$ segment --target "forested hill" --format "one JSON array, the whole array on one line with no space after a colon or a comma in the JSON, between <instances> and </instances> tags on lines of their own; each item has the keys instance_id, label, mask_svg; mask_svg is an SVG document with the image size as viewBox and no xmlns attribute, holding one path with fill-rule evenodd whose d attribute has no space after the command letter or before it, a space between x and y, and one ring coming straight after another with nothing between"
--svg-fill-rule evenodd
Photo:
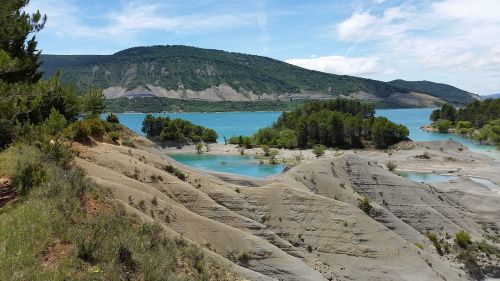
<instances>
[{"instance_id":1,"label":"forested hill","mask_svg":"<svg viewBox=\"0 0 500 281\"><path fill-rule=\"evenodd\" d=\"M448 93L446 88L429 91L423 94L415 94L422 92L419 87L401 86L374 80L342 75L329 74L305 69L266 57L184 46L154 46L132 48L110 55L46 55L42 56L42 68L45 72L45 77L50 77L58 69L62 70L62 81L75 84L79 89L91 86L103 88L108 98L156 96L183 99L211 100L215 101L226 100L293 99L314 99L347 96L376 101L390 100L394 104L402 106L429 106L438 104L446 100L461 105L472 98L472 94Z\"/></svg>"},{"instance_id":2,"label":"forested hill","mask_svg":"<svg viewBox=\"0 0 500 281\"><path fill-rule=\"evenodd\" d=\"M419 92L428 94L437 97L441 98L451 103L460 105L465 103L463 101L471 101L471 99L478 99L480 98L476 95L453 86L441 83L437 83L429 81L407 81L398 79L393 81L388 82L388 84L411 91Z\"/></svg>"}]
</instances>

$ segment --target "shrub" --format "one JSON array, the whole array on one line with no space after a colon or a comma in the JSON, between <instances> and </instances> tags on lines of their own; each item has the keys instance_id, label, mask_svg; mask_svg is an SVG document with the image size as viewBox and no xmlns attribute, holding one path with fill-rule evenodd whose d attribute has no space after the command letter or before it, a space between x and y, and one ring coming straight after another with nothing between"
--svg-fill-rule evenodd
<instances>
[{"instance_id":1,"label":"shrub","mask_svg":"<svg viewBox=\"0 0 500 281\"><path fill-rule=\"evenodd\" d=\"M65 128L66 128L67 122L67 121L63 115L53 108L52 109L49 116L43 125L44 129L45 132L50 135L55 136Z\"/></svg>"},{"instance_id":2,"label":"shrub","mask_svg":"<svg viewBox=\"0 0 500 281\"><path fill-rule=\"evenodd\" d=\"M119 140L120 136L120 134L118 132L114 131L112 132L110 132L109 135L110 139L114 142L117 142Z\"/></svg>"},{"instance_id":3,"label":"shrub","mask_svg":"<svg viewBox=\"0 0 500 281\"><path fill-rule=\"evenodd\" d=\"M117 261L129 270L134 271L136 267L136 262L134 261L132 252L126 247L122 245L120 245L117 252Z\"/></svg>"},{"instance_id":4,"label":"shrub","mask_svg":"<svg viewBox=\"0 0 500 281\"><path fill-rule=\"evenodd\" d=\"M272 128L266 127L267 128L262 128L257 131L253 136L253 138L256 144L261 145L275 145L277 144L277 140L279 136L278 131Z\"/></svg>"},{"instance_id":5,"label":"shrub","mask_svg":"<svg viewBox=\"0 0 500 281\"><path fill-rule=\"evenodd\" d=\"M198 155L202 154L203 153L202 149L203 151L204 144L202 142L198 142L196 145L196 151Z\"/></svg>"},{"instance_id":6,"label":"shrub","mask_svg":"<svg viewBox=\"0 0 500 281\"><path fill-rule=\"evenodd\" d=\"M435 247L439 255L443 255L442 247L440 242L439 241L437 237L434 233L428 232L426 235L433 244Z\"/></svg>"},{"instance_id":7,"label":"shrub","mask_svg":"<svg viewBox=\"0 0 500 281\"><path fill-rule=\"evenodd\" d=\"M76 254L78 258L82 260L91 264L93 264L95 260L94 254L97 249L97 244L93 241L89 241L85 239L83 239L77 242L77 252Z\"/></svg>"},{"instance_id":8,"label":"shrub","mask_svg":"<svg viewBox=\"0 0 500 281\"><path fill-rule=\"evenodd\" d=\"M269 160L271 164L276 164L276 157L279 153L278 151L273 149L273 150L270 151L269 156Z\"/></svg>"},{"instance_id":9,"label":"shrub","mask_svg":"<svg viewBox=\"0 0 500 281\"><path fill-rule=\"evenodd\" d=\"M450 120L444 119L438 119L434 125L434 126L439 132L443 133L447 133L451 127L452 126L452 122Z\"/></svg>"},{"instance_id":10,"label":"shrub","mask_svg":"<svg viewBox=\"0 0 500 281\"><path fill-rule=\"evenodd\" d=\"M371 128L371 136L372 140L377 148L386 148L391 145L395 144L403 140L407 139L409 134L409 130L405 126L396 124L383 117L377 117L374 121Z\"/></svg>"},{"instance_id":11,"label":"shrub","mask_svg":"<svg viewBox=\"0 0 500 281\"><path fill-rule=\"evenodd\" d=\"M465 250L463 250L459 252L461 253L457 256L458 259L464 263L466 271L468 272L470 276L472 276L474 280L483 280L484 276L480 267L477 263L477 259L473 252Z\"/></svg>"},{"instance_id":12,"label":"shrub","mask_svg":"<svg viewBox=\"0 0 500 281\"><path fill-rule=\"evenodd\" d=\"M113 113L111 113L107 115L106 121L110 123L117 124L121 123L120 122L119 119L117 115Z\"/></svg>"},{"instance_id":13,"label":"shrub","mask_svg":"<svg viewBox=\"0 0 500 281\"><path fill-rule=\"evenodd\" d=\"M368 198L366 197L362 198L364 199L358 201L358 208L359 208L368 215L370 215L372 208L372 207Z\"/></svg>"},{"instance_id":14,"label":"shrub","mask_svg":"<svg viewBox=\"0 0 500 281\"><path fill-rule=\"evenodd\" d=\"M163 169L169 173L174 175L181 180L184 181L186 180L186 176L182 171L175 167L170 164L166 165Z\"/></svg>"},{"instance_id":15,"label":"shrub","mask_svg":"<svg viewBox=\"0 0 500 281\"><path fill-rule=\"evenodd\" d=\"M390 161L386 163L386 167L387 167L389 171L393 171L397 168L397 164L393 163L395 162Z\"/></svg>"},{"instance_id":16,"label":"shrub","mask_svg":"<svg viewBox=\"0 0 500 281\"><path fill-rule=\"evenodd\" d=\"M317 158L318 158L324 155L325 153L326 147L323 145L317 144L319 145L314 145L313 148L313 153L316 157Z\"/></svg>"},{"instance_id":17,"label":"shrub","mask_svg":"<svg viewBox=\"0 0 500 281\"><path fill-rule=\"evenodd\" d=\"M248 263L250 259L250 258L249 254L245 251L243 251L238 258L238 261L242 264L248 264Z\"/></svg>"},{"instance_id":18,"label":"shrub","mask_svg":"<svg viewBox=\"0 0 500 281\"><path fill-rule=\"evenodd\" d=\"M292 158L298 163L300 164L303 159L304 161L304 157L302 152L298 152L300 153L294 153L292 154Z\"/></svg>"},{"instance_id":19,"label":"shrub","mask_svg":"<svg viewBox=\"0 0 500 281\"><path fill-rule=\"evenodd\" d=\"M462 248L466 248L467 246L471 244L471 239L470 234L462 230L459 230L455 235L455 243Z\"/></svg>"},{"instance_id":20,"label":"shrub","mask_svg":"<svg viewBox=\"0 0 500 281\"><path fill-rule=\"evenodd\" d=\"M47 172L42 164L37 162L30 162L26 162L20 163L17 174L15 176L14 180L21 194L27 194L31 189L39 186L43 184L47 180L48 176Z\"/></svg>"},{"instance_id":21,"label":"shrub","mask_svg":"<svg viewBox=\"0 0 500 281\"><path fill-rule=\"evenodd\" d=\"M415 246L420 249L422 250L424 248L422 244L420 243L415 243Z\"/></svg>"},{"instance_id":22,"label":"shrub","mask_svg":"<svg viewBox=\"0 0 500 281\"><path fill-rule=\"evenodd\" d=\"M262 147L261 148L265 156L270 156L270 149L268 145L262 145Z\"/></svg>"}]
</instances>

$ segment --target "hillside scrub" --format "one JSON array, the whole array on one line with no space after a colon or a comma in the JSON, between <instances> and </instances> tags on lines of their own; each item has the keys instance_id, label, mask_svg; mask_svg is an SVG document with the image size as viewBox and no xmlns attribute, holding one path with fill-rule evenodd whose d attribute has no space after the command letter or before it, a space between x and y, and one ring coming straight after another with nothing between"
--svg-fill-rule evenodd
<instances>
[{"instance_id":1,"label":"hillside scrub","mask_svg":"<svg viewBox=\"0 0 500 281\"><path fill-rule=\"evenodd\" d=\"M73 151L73 140L91 145L97 138L108 139L108 133L118 131L123 128L115 122L110 123L98 118L104 107L104 96L101 90L92 88L84 91L82 95L77 95L76 90L61 83L59 73L47 81L39 81L42 75L38 70L39 53L34 35L44 27L46 18L38 11L30 15L25 11L29 1L4 0L0 4L0 154L0 175L3 179L1 192L10 194L0 200L0 280L222 280L229 279L227 271L208 259L200 249L186 244L184 240L167 238L159 225L148 224L129 214L121 203L114 200L111 193L91 182L81 170L72 166L72 158L79 152Z\"/></svg>"},{"instance_id":2,"label":"hillside scrub","mask_svg":"<svg viewBox=\"0 0 500 281\"><path fill-rule=\"evenodd\" d=\"M13 178L16 186L22 193L22 199L2 208L0 212L0 234L4 250L0 252L0 280L116 280L122 278L133 280L140 278L151 280L169 279L176 280L224 280L226 271L206 258L199 248L188 245L180 239L170 239L163 236L161 226L146 224L129 215L121 205L112 200L109 192L97 186L87 179L79 169L60 166L39 149L27 144L15 144L0 154L0 158L6 154L15 159L15 174L0 167L0 174L7 174Z\"/></svg>"},{"instance_id":3,"label":"hillside scrub","mask_svg":"<svg viewBox=\"0 0 500 281\"><path fill-rule=\"evenodd\" d=\"M202 141L208 143L216 142L218 135L214 130L206 128L202 126L196 125L188 121L180 119L171 119L168 117L155 117L149 113L143 121L142 130L148 138L157 139L164 142L173 141L178 145L182 145L190 143L197 143Z\"/></svg>"}]
</instances>

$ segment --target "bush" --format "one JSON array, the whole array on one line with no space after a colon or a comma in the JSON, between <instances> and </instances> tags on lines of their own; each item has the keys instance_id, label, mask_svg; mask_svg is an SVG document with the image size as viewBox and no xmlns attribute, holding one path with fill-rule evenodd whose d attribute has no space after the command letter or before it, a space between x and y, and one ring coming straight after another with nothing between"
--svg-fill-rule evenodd
<instances>
[{"instance_id":1,"label":"bush","mask_svg":"<svg viewBox=\"0 0 500 281\"><path fill-rule=\"evenodd\" d=\"M444 119L438 119L434 125L434 126L439 132L443 133L447 133L452 126L452 122L450 120Z\"/></svg>"},{"instance_id":2,"label":"bush","mask_svg":"<svg viewBox=\"0 0 500 281\"><path fill-rule=\"evenodd\" d=\"M470 251L464 250L463 249L457 257L458 259L464 263L466 271L468 272L470 276L472 276L474 280L483 280L484 276L480 267L477 263L477 259L474 253Z\"/></svg>"},{"instance_id":3,"label":"bush","mask_svg":"<svg viewBox=\"0 0 500 281\"><path fill-rule=\"evenodd\" d=\"M186 180L186 176L182 171L175 167L170 164L166 165L163 169L169 173L174 175L181 180L184 181Z\"/></svg>"},{"instance_id":4,"label":"bush","mask_svg":"<svg viewBox=\"0 0 500 281\"><path fill-rule=\"evenodd\" d=\"M313 147L313 151L312 151L314 155L315 155L317 159L318 158L324 155L325 153L326 147L323 145L314 145Z\"/></svg>"},{"instance_id":5,"label":"bush","mask_svg":"<svg viewBox=\"0 0 500 281\"><path fill-rule=\"evenodd\" d=\"M377 148L385 148L408 138L409 132L405 126L396 124L383 117L377 117L374 121L371 128L371 136L372 140Z\"/></svg>"},{"instance_id":6,"label":"bush","mask_svg":"<svg viewBox=\"0 0 500 281\"><path fill-rule=\"evenodd\" d=\"M121 123L120 122L119 119L117 115L113 113L111 113L107 115L106 121L110 123L117 124Z\"/></svg>"},{"instance_id":7,"label":"bush","mask_svg":"<svg viewBox=\"0 0 500 281\"><path fill-rule=\"evenodd\" d=\"M118 132L114 131L112 132L110 132L109 135L110 139L114 142L117 142L119 140L120 136L120 134Z\"/></svg>"},{"instance_id":8,"label":"bush","mask_svg":"<svg viewBox=\"0 0 500 281\"><path fill-rule=\"evenodd\" d=\"M53 108L52 109L49 116L43 124L44 129L45 133L49 134L50 135L55 136L61 132L67 125L67 121L63 115Z\"/></svg>"},{"instance_id":9,"label":"bush","mask_svg":"<svg viewBox=\"0 0 500 281\"><path fill-rule=\"evenodd\" d=\"M198 155L202 154L203 152L204 143L200 142L198 144L197 142L195 149L196 147L196 151Z\"/></svg>"},{"instance_id":10,"label":"bush","mask_svg":"<svg viewBox=\"0 0 500 281\"><path fill-rule=\"evenodd\" d=\"M277 145L281 148L285 148L289 149L298 147L298 142L296 133L292 130L287 129L279 132L279 137L277 141Z\"/></svg>"},{"instance_id":11,"label":"bush","mask_svg":"<svg viewBox=\"0 0 500 281\"><path fill-rule=\"evenodd\" d=\"M372 214L371 213L372 207L368 198L364 197L363 199L358 201L358 208L359 208L368 215Z\"/></svg>"},{"instance_id":12,"label":"bush","mask_svg":"<svg viewBox=\"0 0 500 281\"><path fill-rule=\"evenodd\" d=\"M459 230L455 235L455 243L462 248L466 248L472 243L471 240L470 234L462 230Z\"/></svg>"},{"instance_id":13,"label":"bush","mask_svg":"<svg viewBox=\"0 0 500 281\"><path fill-rule=\"evenodd\" d=\"M32 162L28 160L28 161L21 163L18 167L18 171L15 176L14 180L21 194L25 195L33 188L37 187L43 184L47 180L48 175L42 164L38 162Z\"/></svg>"},{"instance_id":14,"label":"bush","mask_svg":"<svg viewBox=\"0 0 500 281\"><path fill-rule=\"evenodd\" d=\"M397 164L393 163L395 162L390 161L386 163L386 167L387 167L389 171L393 171L397 168Z\"/></svg>"},{"instance_id":15,"label":"bush","mask_svg":"<svg viewBox=\"0 0 500 281\"><path fill-rule=\"evenodd\" d=\"M433 244L435 247L439 255L443 255L442 247L440 242L439 241L437 237L434 233L428 232L426 235Z\"/></svg>"},{"instance_id":16,"label":"bush","mask_svg":"<svg viewBox=\"0 0 500 281\"><path fill-rule=\"evenodd\" d=\"M271 151L268 145L264 145L260 148L262 149L265 156L270 156L270 151Z\"/></svg>"},{"instance_id":17,"label":"bush","mask_svg":"<svg viewBox=\"0 0 500 281\"><path fill-rule=\"evenodd\" d=\"M65 135L66 135L75 141L81 142L85 142L89 141L90 136L101 138L105 134L106 130L105 131L104 121L97 118L90 118L92 119L87 119L80 121L75 122L70 125L65 131Z\"/></svg>"}]
</instances>

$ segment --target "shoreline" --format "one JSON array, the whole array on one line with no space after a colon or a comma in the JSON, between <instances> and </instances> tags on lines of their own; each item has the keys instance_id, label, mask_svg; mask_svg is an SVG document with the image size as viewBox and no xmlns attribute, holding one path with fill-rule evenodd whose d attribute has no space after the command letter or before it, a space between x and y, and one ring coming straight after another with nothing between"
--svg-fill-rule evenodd
<instances>
[{"instance_id":1,"label":"shoreline","mask_svg":"<svg viewBox=\"0 0 500 281\"><path fill-rule=\"evenodd\" d=\"M500 186L500 175L497 175L496 169L500 169L500 162L484 154L470 150L466 147L455 141L432 141L430 142L412 142L407 147L401 148L396 147L385 150L363 149L339 150L331 149L327 149L324 155L318 158L312 153L312 149L299 150L281 149L275 149L280 153L276 156L277 164L290 165L300 164L293 158L300 153L303 157L300 163L314 162L319 159L335 159L343 156L345 157L358 155L366 158L372 162L386 169L387 162L393 162L397 164L396 171L404 172L423 173L432 173L440 175L461 176L471 176L490 180ZM208 152L204 151L201 155L236 156L240 155L237 145L227 145L218 143L209 145L210 148ZM174 147L161 149L165 154L182 154L197 155L195 145L190 145L179 149ZM245 156L265 157L262 148L257 147L249 149L245 149ZM427 159L418 158L425 153L428 153L431 158Z\"/></svg>"}]
</instances>

